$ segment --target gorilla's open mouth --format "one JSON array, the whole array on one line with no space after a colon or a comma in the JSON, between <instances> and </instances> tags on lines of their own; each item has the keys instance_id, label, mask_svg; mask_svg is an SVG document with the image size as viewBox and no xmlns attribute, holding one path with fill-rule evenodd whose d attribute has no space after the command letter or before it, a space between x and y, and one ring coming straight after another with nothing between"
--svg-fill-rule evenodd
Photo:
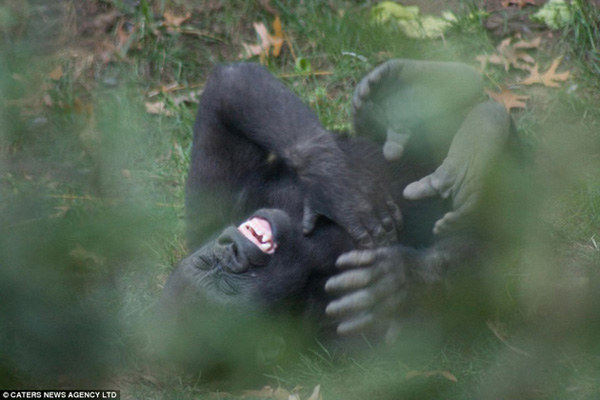
<instances>
[{"instance_id":1,"label":"gorilla's open mouth","mask_svg":"<svg viewBox=\"0 0 600 400\"><path fill-rule=\"evenodd\" d=\"M249 220L241 224L237 229L263 252L269 254L274 254L277 247L277 245L274 240L271 225L265 218L254 217Z\"/></svg>"}]
</instances>

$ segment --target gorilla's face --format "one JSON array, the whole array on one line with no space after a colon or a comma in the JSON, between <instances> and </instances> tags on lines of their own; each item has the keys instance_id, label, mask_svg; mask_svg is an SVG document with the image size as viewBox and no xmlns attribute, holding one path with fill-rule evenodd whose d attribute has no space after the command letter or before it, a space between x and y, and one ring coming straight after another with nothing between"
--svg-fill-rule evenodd
<instances>
[{"instance_id":1,"label":"gorilla's face","mask_svg":"<svg viewBox=\"0 0 600 400\"><path fill-rule=\"evenodd\" d=\"M207 302L238 306L262 306L275 304L281 300L290 298L302 291L311 272L321 266L315 264L315 259L311 253L312 241L302 234L300 223L292 220L288 214L283 211L275 209L262 209L253 214L237 227L231 226L225 229L215 240L208 243L181 261L177 274L182 281L182 286L176 285L194 298L195 302Z\"/></svg>"}]
</instances>

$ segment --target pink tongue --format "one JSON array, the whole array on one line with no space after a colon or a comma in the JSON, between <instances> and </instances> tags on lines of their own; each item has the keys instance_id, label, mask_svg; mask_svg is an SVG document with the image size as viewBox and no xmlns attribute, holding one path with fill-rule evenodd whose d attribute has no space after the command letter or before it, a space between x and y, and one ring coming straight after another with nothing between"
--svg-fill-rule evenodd
<instances>
[{"instance_id":1,"label":"pink tongue","mask_svg":"<svg viewBox=\"0 0 600 400\"><path fill-rule=\"evenodd\" d=\"M237 228L244 236L258 247L264 252L271 254L274 253L276 247L273 241L271 227L268 221L261 218L253 218L243 223ZM259 240L262 235L262 242Z\"/></svg>"}]
</instances>

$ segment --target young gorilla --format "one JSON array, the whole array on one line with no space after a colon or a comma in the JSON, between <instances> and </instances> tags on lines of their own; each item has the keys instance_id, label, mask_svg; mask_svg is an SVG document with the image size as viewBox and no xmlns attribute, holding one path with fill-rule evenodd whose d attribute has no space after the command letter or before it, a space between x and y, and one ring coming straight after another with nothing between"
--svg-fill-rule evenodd
<instances>
[{"instance_id":1,"label":"young gorilla","mask_svg":"<svg viewBox=\"0 0 600 400\"><path fill-rule=\"evenodd\" d=\"M197 114L186 195L189 246L194 251L177 266L165 285L162 304L171 313L182 320L200 308L220 304L229 308L305 314L343 334L363 331L374 324L394 332L395 322L411 288L442 281L447 273L475 257L485 246L476 236L478 225L473 216L486 174L505 149L512 123L502 106L492 103L476 104L483 87L478 73L463 64L404 60L392 60L376 68L358 84L353 101L355 129L362 138L348 138L325 131L312 111L260 65L245 63L217 67L207 81ZM226 227L215 239L209 239Z\"/></svg>"}]
</instances>

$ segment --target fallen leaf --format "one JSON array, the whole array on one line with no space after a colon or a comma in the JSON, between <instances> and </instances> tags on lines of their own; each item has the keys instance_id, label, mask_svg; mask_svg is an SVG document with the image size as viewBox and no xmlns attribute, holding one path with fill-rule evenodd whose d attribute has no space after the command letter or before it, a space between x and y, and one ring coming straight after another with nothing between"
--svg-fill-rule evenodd
<instances>
[{"instance_id":1,"label":"fallen leaf","mask_svg":"<svg viewBox=\"0 0 600 400\"><path fill-rule=\"evenodd\" d=\"M430 39L442 37L445 32L452 24L452 22L456 21L456 17L450 12L444 12L441 17L430 15L421 15L418 6L404 6L391 1L384 1L374 6L371 10L371 19L380 24L390 21L397 23L400 29L409 37L416 39Z\"/></svg>"},{"instance_id":2,"label":"fallen leaf","mask_svg":"<svg viewBox=\"0 0 600 400\"><path fill-rule=\"evenodd\" d=\"M525 109L526 105L525 100L529 99L529 96L519 95L509 90L504 86L500 86L501 92L492 92L491 90L485 89L486 93L494 100L504 106L509 113L512 108L521 108Z\"/></svg>"},{"instance_id":3,"label":"fallen leaf","mask_svg":"<svg viewBox=\"0 0 600 400\"><path fill-rule=\"evenodd\" d=\"M167 109L165 103L163 102L146 102L145 105L147 113L155 115L173 116L171 115L173 115L172 111Z\"/></svg>"},{"instance_id":4,"label":"fallen leaf","mask_svg":"<svg viewBox=\"0 0 600 400\"><path fill-rule=\"evenodd\" d=\"M121 56L124 57L129 49L131 45L131 39L137 28L137 26L131 24L125 21L121 21L117 26L116 32L117 36L117 44L116 48Z\"/></svg>"},{"instance_id":5,"label":"fallen leaf","mask_svg":"<svg viewBox=\"0 0 600 400\"><path fill-rule=\"evenodd\" d=\"M405 375L405 379L410 380L419 377L424 377L441 376L448 380L456 383L458 380L455 375L454 375L448 371L437 370L433 371L410 371Z\"/></svg>"},{"instance_id":6,"label":"fallen leaf","mask_svg":"<svg viewBox=\"0 0 600 400\"><path fill-rule=\"evenodd\" d=\"M497 65L502 65L507 73L511 66L518 69L530 70L531 66L527 64L535 64L535 59L525 51L519 51L519 49L529 49L539 47L538 39L535 39L529 42L522 40L514 44L511 44L513 38L505 38L496 48L495 54L487 55L480 55L475 58L482 64L482 71L488 62Z\"/></svg>"},{"instance_id":7,"label":"fallen leaf","mask_svg":"<svg viewBox=\"0 0 600 400\"><path fill-rule=\"evenodd\" d=\"M320 384L316 386L315 387L311 395L307 400L322 400L322 396L320 391L321 389Z\"/></svg>"},{"instance_id":8,"label":"fallen leaf","mask_svg":"<svg viewBox=\"0 0 600 400\"><path fill-rule=\"evenodd\" d=\"M273 56L278 57L280 53L282 46L284 42L284 36L280 18L277 14L273 23L274 34L271 38L273 46Z\"/></svg>"},{"instance_id":9,"label":"fallen leaf","mask_svg":"<svg viewBox=\"0 0 600 400\"><path fill-rule=\"evenodd\" d=\"M58 66L48 74L48 77L51 79L56 81L60 79L64 74L64 72L62 66Z\"/></svg>"},{"instance_id":10,"label":"fallen leaf","mask_svg":"<svg viewBox=\"0 0 600 400\"><path fill-rule=\"evenodd\" d=\"M167 11L163 14L164 21L164 25L167 27L179 27L185 22L190 19L192 13L188 12L183 16L177 16Z\"/></svg>"},{"instance_id":11,"label":"fallen leaf","mask_svg":"<svg viewBox=\"0 0 600 400\"><path fill-rule=\"evenodd\" d=\"M561 86L555 81L564 81L568 79L570 75L569 71L561 73L556 73L556 69L557 69L562 60L562 57L559 57L554 60L552 64L547 71L542 74L539 73L539 65L536 63L530 70L530 75L519 83L526 85L532 85L538 83L542 84L548 87L557 87Z\"/></svg>"},{"instance_id":12,"label":"fallen leaf","mask_svg":"<svg viewBox=\"0 0 600 400\"><path fill-rule=\"evenodd\" d=\"M508 8L512 6L516 6L520 9L524 8L527 4L534 5L532 6L537 6L535 0L502 0L501 4L503 8Z\"/></svg>"},{"instance_id":13,"label":"fallen leaf","mask_svg":"<svg viewBox=\"0 0 600 400\"><path fill-rule=\"evenodd\" d=\"M265 63L267 58L272 54L275 58L279 56L284 40L284 34L279 16L277 16L273 23L274 34L272 35L269 33L266 27L263 23L254 23L253 25L256 32L259 37L260 43L254 45L243 43L242 44L245 54L239 55L243 58L248 58L259 55L261 63Z\"/></svg>"},{"instance_id":14,"label":"fallen leaf","mask_svg":"<svg viewBox=\"0 0 600 400\"><path fill-rule=\"evenodd\" d=\"M276 400L288 400L291 395L288 391L280 387L278 387L272 394L272 398Z\"/></svg>"},{"instance_id":15,"label":"fallen leaf","mask_svg":"<svg viewBox=\"0 0 600 400\"><path fill-rule=\"evenodd\" d=\"M539 48L541 43L541 36L539 36L529 41L523 40L521 40L511 46L515 49L526 49Z\"/></svg>"},{"instance_id":16,"label":"fallen leaf","mask_svg":"<svg viewBox=\"0 0 600 400\"><path fill-rule=\"evenodd\" d=\"M570 2L570 4L563 0L549 0L534 14L530 18L535 21L544 22L550 29L560 29L573 23L575 12L581 12L581 8L577 2Z\"/></svg>"}]
</instances>

